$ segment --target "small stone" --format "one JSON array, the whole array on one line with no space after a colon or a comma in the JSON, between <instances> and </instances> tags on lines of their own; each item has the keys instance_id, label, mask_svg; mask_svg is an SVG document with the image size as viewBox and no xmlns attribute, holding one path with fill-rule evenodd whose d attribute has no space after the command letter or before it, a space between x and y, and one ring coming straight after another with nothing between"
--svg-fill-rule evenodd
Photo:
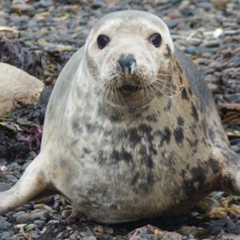
<instances>
[{"instance_id":1,"label":"small stone","mask_svg":"<svg viewBox=\"0 0 240 240\"><path fill-rule=\"evenodd\" d=\"M55 219L51 219L53 220L48 221L48 224L59 224L60 222L60 220Z\"/></svg>"},{"instance_id":2,"label":"small stone","mask_svg":"<svg viewBox=\"0 0 240 240\"><path fill-rule=\"evenodd\" d=\"M236 228L236 224L230 220L228 222L227 220L226 226L227 230L232 231Z\"/></svg>"},{"instance_id":3,"label":"small stone","mask_svg":"<svg viewBox=\"0 0 240 240\"><path fill-rule=\"evenodd\" d=\"M179 22L179 20L177 19L174 19L166 21L167 26L171 29L175 28L178 24Z\"/></svg>"},{"instance_id":4,"label":"small stone","mask_svg":"<svg viewBox=\"0 0 240 240\"><path fill-rule=\"evenodd\" d=\"M29 225L25 226L25 228L28 232L29 231L36 229L36 225L34 224L27 224Z\"/></svg>"},{"instance_id":5,"label":"small stone","mask_svg":"<svg viewBox=\"0 0 240 240\"><path fill-rule=\"evenodd\" d=\"M97 240L97 238L93 236L89 236L91 237L84 237L80 239L82 240Z\"/></svg>"},{"instance_id":6,"label":"small stone","mask_svg":"<svg viewBox=\"0 0 240 240\"><path fill-rule=\"evenodd\" d=\"M11 188L11 185L3 182L1 183L0 181L0 192L5 191Z\"/></svg>"},{"instance_id":7,"label":"small stone","mask_svg":"<svg viewBox=\"0 0 240 240\"><path fill-rule=\"evenodd\" d=\"M131 240L141 240L143 239L139 236L132 236L128 239Z\"/></svg>"},{"instance_id":8,"label":"small stone","mask_svg":"<svg viewBox=\"0 0 240 240\"><path fill-rule=\"evenodd\" d=\"M1 172L5 172L9 169L5 166L1 166L0 169Z\"/></svg>"},{"instance_id":9,"label":"small stone","mask_svg":"<svg viewBox=\"0 0 240 240\"><path fill-rule=\"evenodd\" d=\"M214 8L212 4L207 2L200 2L202 3L198 3L197 6L197 7L202 8L205 10L210 11L208 10L213 10Z\"/></svg>"},{"instance_id":10,"label":"small stone","mask_svg":"<svg viewBox=\"0 0 240 240\"><path fill-rule=\"evenodd\" d=\"M103 235L105 231L104 232L104 227L100 225L96 226L93 228L93 230L97 235Z\"/></svg>"},{"instance_id":11,"label":"small stone","mask_svg":"<svg viewBox=\"0 0 240 240\"><path fill-rule=\"evenodd\" d=\"M77 237L79 232L76 230L74 233L69 236L70 239L75 240Z\"/></svg>"},{"instance_id":12,"label":"small stone","mask_svg":"<svg viewBox=\"0 0 240 240\"><path fill-rule=\"evenodd\" d=\"M19 215L16 219L16 222L21 224L29 222L31 219L31 214L30 213L27 213Z\"/></svg>"},{"instance_id":13,"label":"small stone","mask_svg":"<svg viewBox=\"0 0 240 240\"><path fill-rule=\"evenodd\" d=\"M35 213L32 213L31 220L41 219L42 220L46 220L49 216L49 212L45 210L44 211L40 211Z\"/></svg>"},{"instance_id":14,"label":"small stone","mask_svg":"<svg viewBox=\"0 0 240 240\"><path fill-rule=\"evenodd\" d=\"M178 7L179 12L180 11L183 11L187 9L191 3L190 2L190 1L185 0L183 1L182 1Z\"/></svg>"},{"instance_id":15,"label":"small stone","mask_svg":"<svg viewBox=\"0 0 240 240\"><path fill-rule=\"evenodd\" d=\"M35 231L34 230L31 234L32 240L38 239L42 236L41 235L39 232Z\"/></svg>"},{"instance_id":16,"label":"small stone","mask_svg":"<svg viewBox=\"0 0 240 240\"><path fill-rule=\"evenodd\" d=\"M12 225L10 223L5 220L1 215L0 218L0 230L6 230Z\"/></svg>"},{"instance_id":17,"label":"small stone","mask_svg":"<svg viewBox=\"0 0 240 240\"><path fill-rule=\"evenodd\" d=\"M23 171L27 170L26 169L32 161L27 161L23 166L22 164L21 170Z\"/></svg>"},{"instance_id":18,"label":"small stone","mask_svg":"<svg viewBox=\"0 0 240 240\"><path fill-rule=\"evenodd\" d=\"M229 1L230 0L210 0L213 5L217 8L221 8L226 7L226 6Z\"/></svg>"},{"instance_id":19,"label":"small stone","mask_svg":"<svg viewBox=\"0 0 240 240\"><path fill-rule=\"evenodd\" d=\"M45 224L45 221L41 220L36 220L35 219L34 224L40 226Z\"/></svg>"},{"instance_id":20,"label":"small stone","mask_svg":"<svg viewBox=\"0 0 240 240\"><path fill-rule=\"evenodd\" d=\"M67 218L71 216L72 212L72 210L63 210L61 213L61 215L62 217Z\"/></svg>"},{"instance_id":21,"label":"small stone","mask_svg":"<svg viewBox=\"0 0 240 240\"><path fill-rule=\"evenodd\" d=\"M108 227L104 227L104 232L110 235L112 235L114 232L113 228Z\"/></svg>"}]
</instances>

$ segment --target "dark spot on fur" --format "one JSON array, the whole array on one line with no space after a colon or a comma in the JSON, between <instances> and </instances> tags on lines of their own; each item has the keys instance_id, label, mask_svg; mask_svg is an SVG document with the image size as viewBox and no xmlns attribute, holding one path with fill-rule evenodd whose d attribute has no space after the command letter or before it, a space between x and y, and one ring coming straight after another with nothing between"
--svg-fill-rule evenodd
<instances>
[{"instance_id":1,"label":"dark spot on fur","mask_svg":"<svg viewBox=\"0 0 240 240\"><path fill-rule=\"evenodd\" d=\"M96 126L95 126L91 124L88 124L86 125L88 133L93 133L97 130Z\"/></svg>"},{"instance_id":2,"label":"dark spot on fur","mask_svg":"<svg viewBox=\"0 0 240 240\"><path fill-rule=\"evenodd\" d=\"M115 204L111 204L110 207L111 209L116 210L117 210L117 205Z\"/></svg>"},{"instance_id":3,"label":"dark spot on fur","mask_svg":"<svg viewBox=\"0 0 240 240\"><path fill-rule=\"evenodd\" d=\"M160 130L158 130L154 132L154 136L162 136L162 131Z\"/></svg>"},{"instance_id":4,"label":"dark spot on fur","mask_svg":"<svg viewBox=\"0 0 240 240\"><path fill-rule=\"evenodd\" d=\"M199 118L196 107L192 104L192 112L191 114L196 122L197 120L198 122Z\"/></svg>"},{"instance_id":5,"label":"dark spot on fur","mask_svg":"<svg viewBox=\"0 0 240 240\"><path fill-rule=\"evenodd\" d=\"M72 124L72 128L74 133L82 133L82 127L80 125L79 120L75 119L73 119Z\"/></svg>"},{"instance_id":6,"label":"dark spot on fur","mask_svg":"<svg viewBox=\"0 0 240 240\"><path fill-rule=\"evenodd\" d=\"M61 157L59 162L60 164L61 169L62 168L66 167L66 160L62 158Z\"/></svg>"},{"instance_id":7,"label":"dark spot on fur","mask_svg":"<svg viewBox=\"0 0 240 240\"><path fill-rule=\"evenodd\" d=\"M188 138L186 139L188 143L191 147L193 154L197 153L198 149L197 147L199 142L199 140L198 139L192 140Z\"/></svg>"},{"instance_id":8,"label":"dark spot on fur","mask_svg":"<svg viewBox=\"0 0 240 240\"><path fill-rule=\"evenodd\" d=\"M201 124L202 130L205 136L207 136L208 131L207 130L207 125L205 120L203 120ZM216 125L215 124L215 126L216 126Z\"/></svg>"},{"instance_id":9,"label":"dark spot on fur","mask_svg":"<svg viewBox=\"0 0 240 240\"><path fill-rule=\"evenodd\" d=\"M187 171L183 169L181 171L181 177L184 179L186 175Z\"/></svg>"},{"instance_id":10,"label":"dark spot on fur","mask_svg":"<svg viewBox=\"0 0 240 240\"><path fill-rule=\"evenodd\" d=\"M142 124L140 125L139 126L139 131L140 129L143 133L147 133L147 134L151 132L152 128L152 127L146 124Z\"/></svg>"},{"instance_id":11,"label":"dark spot on fur","mask_svg":"<svg viewBox=\"0 0 240 240\"><path fill-rule=\"evenodd\" d=\"M174 131L174 135L175 139L178 144L182 143L182 142L184 138L183 130L182 127L177 127Z\"/></svg>"},{"instance_id":12,"label":"dark spot on fur","mask_svg":"<svg viewBox=\"0 0 240 240\"><path fill-rule=\"evenodd\" d=\"M161 98L163 95L163 93L159 91L157 91L156 94L157 98Z\"/></svg>"},{"instance_id":13,"label":"dark spot on fur","mask_svg":"<svg viewBox=\"0 0 240 240\"><path fill-rule=\"evenodd\" d=\"M125 150L124 149L120 152L115 150L112 152L112 156L111 156L114 162L116 163L121 161L130 162L132 161L132 157L131 153L129 153Z\"/></svg>"},{"instance_id":14,"label":"dark spot on fur","mask_svg":"<svg viewBox=\"0 0 240 240\"><path fill-rule=\"evenodd\" d=\"M136 144L137 144L141 141L141 137L138 133L137 129L136 128L132 128L128 130L129 138L130 143L134 145L132 146L136 146Z\"/></svg>"},{"instance_id":15,"label":"dark spot on fur","mask_svg":"<svg viewBox=\"0 0 240 240\"><path fill-rule=\"evenodd\" d=\"M170 110L172 106L172 101L170 97L169 99L166 107L164 107L164 111L169 111Z\"/></svg>"},{"instance_id":16,"label":"dark spot on fur","mask_svg":"<svg viewBox=\"0 0 240 240\"><path fill-rule=\"evenodd\" d=\"M122 116L121 113L114 113L114 114L110 116L110 120L114 122L120 122L122 120Z\"/></svg>"},{"instance_id":17,"label":"dark spot on fur","mask_svg":"<svg viewBox=\"0 0 240 240\"><path fill-rule=\"evenodd\" d=\"M192 175L193 182L195 182L200 183L200 184L205 182L206 172L205 166L204 168L198 165L197 167L192 167L191 171Z\"/></svg>"},{"instance_id":18,"label":"dark spot on fur","mask_svg":"<svg viewBox=\"0 0 240 240\"><path fill-rule=\"evenodd\" d=\"M92 151L88 148L84 147L83 150L85 154L90 154L91 152Z\"/></svg>"},{"instance_id":19,"label":"dark spot on fur","mask_svg":"<svg viewBox=\"0 0 240 240\"><path fill-rule=\"evenodd\" d=\"M208 144L206 140L206 137L204 135L201 140L201 141L207 148Z\"/></svg>"},{"instance_id":20,"label":"dark spot on fur","mask_svg":"<svg viewBox=\"0 0 240 240\"><path fill-rule=\"evenodd\" d=\"M150 193L152 191L155 181L153 176L152 171L148 171L148 173L145 173L141 175L137 172L133 177L130 184L131 184L132 188L133 186L133 191L140 193L145 193L143 194Z\"/></svg>"},{"instance_id":21,"label":"dark spot on fur","mask_svg":"<svg viewBox=\"0 0 240 240\"><path fill-rule=\"evenodd\" d=\"M94 161L100 164L106 163L106 153L104 151L100 150L98 153L97 157L94 157Z\"/></svg>"},{"instance_id":22,"label":"dark spot on fur","mask_svg":"<svg viewBox=\"0 0 240 240\"><path fill-rule=\"evenodd\" d=\"M164 56L168 58L172 57L171 56L171 50L168 44L166 44L166 53L164 53Z\"/></svg>"},{"instance_id":23,"label":"dark spot on fur","mask_svg":"<svg viewBox=\"0 0 240 240\"><path fill-rule=\"evenodd\" d=\"M158 120L156 115L152 114L153 115L148 115L146 118L147 121L153 122L157 122Z\"/></svg>"},{"instance_id":24,"label":"dark spot on fur","mask_svg":"<svg viewBox=\"0 0 240 240\"><path fill-rule=\"evenodd\" d=\"M146 162L146 166L149 168L153 168L154 164L154 163L151 156L148 156L145 161Z\"/></svg>"},{"instance_id":25,"label":"dark spot on fur","mask_svg":"<svg viewBox=\"0 0 240 240\"><path fill-rule=\"evenodd\" d=\"M214 143L216 136L215 132L211 127L208 132L209 132L209 136L212 142L213 143Z\"/></svg>"},{"instance_id":26,"label":"dark spot on fur","mask_svg":"<svg viewBox=\"0 0 240 240\"><path fill-rule=\"evenodd\" d=\"M187 93L186 88L183 88L183 90L181 92L182 99L187 100L189 100L188 94Z\"/></svg>"},{"instance_id":27,"label":"dark spot on fur","mask_svg":"<svg viewBox=\"0 0 240 240\"><path fill-rule=\"evenodd\" d=\"M177 122L178 126L184 126L184 120L180 115L177 119Z\"/></svg>"},{"instance_id":28,"label":"dark spot on fur","mask_svg":"<svg viewBox=\"0 0 240 240\"><path fill-rule=\"evenodd\" d=\"M171 132L169 128L167 127L165 127L163 131L161 133L161 145L165 142L168 144L170 142L171 138Z\"/></svg>"},{"instance_id":29,"label":"dark spot on fur","mask_svg":"<svg viewBox=\"0 0 240 240\"><path fill-rule=\"evenodd\" d=\"M181 75L179 75L179 79L181 84L183 84L183 80Z\"/></svg>"},{"instance_id":30,"label":"dark spot on fur","mask_svg":"<svg viewBox=\"0 0 240 240\"><path fill-rule=\"evenodd\" d=\"M184 190L186 195L187 196L191 197L194 192L195 191L199 191L204 188L206 177L206 169L204 165L203 167L199 165L195 167L192 167L190 170L191 178L185 178L183 181Z\"/></svg>"},{"instance_id":31,"label":"dark spot on fur","mask_svg":"<svg viewBox=\"0 0 240 240\"><path fill-rule=\"evenodd\" d=\"M189 87L188 92L191 97L192 95L192 91Z\"/></svg>"},{"instance_id":32,"label":"dark spot on fur","mask_svg":"<svg viewBox=\"0 0 240 240\"><path fill-rule=\"evenodd\" d=\"M135 186L139 178L139 172L135 173L131 182L131 185L134 186Z\"/></svg>"},{"instance_id":33,"label":"dark spot on fur","mask_svg":"<svg viewBox=\"0 0 240 240\"><path fill-rule=\"evenodd\" d=\"M210 157L207 162L208 164L207 163L208 167L210 167L211 168L213 173L215 174L221 171L221 169L220 165L218 161Z\"/></svg>"},{"instance_id":34,"label":"dark spot on fur","mask_svg":"<svg viewBox=\"0 0 240 240\"><path fill-rule=\"evenodd\" d=\"M150 188L151 188L154 183L154 178L152 173L150 172L149 171L147 178L147 183Z\"/></svg>"},{"instance_id":35,"label":"dark spot on fur","mask_svg":"<svg viewBox=\"0 0 240 240\"><path fill-rule=\"evenodd\" d=\"M177 70L176 70L178 74L181 73L179 74L183 74L183 71L181 66L179 62L180 61L176 61Z\"/></svg>"}]
</instances>

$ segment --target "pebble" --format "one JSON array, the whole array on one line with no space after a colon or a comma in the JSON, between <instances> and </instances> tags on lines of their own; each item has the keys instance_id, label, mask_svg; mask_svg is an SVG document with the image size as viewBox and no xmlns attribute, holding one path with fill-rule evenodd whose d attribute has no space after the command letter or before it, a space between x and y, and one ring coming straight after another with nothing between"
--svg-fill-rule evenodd
<instances>
[{"instance_id":1,"label":"pebble","mask_svg":"<svg viewBox=\"0 0 240 240\"><path fill-rule=\"evenodd\" d=\"M214 8L212 4L208 2L203 2L196 4L197 7L202 8L208 11L211 10L215 9Z\"/></svg>"},{"instance_id":2,"label":"pebble","mask_svg":"<svg viewBox=\"0 0 240 240\"><path fill-rule=\"evenodd\" d=\"M24 172L29 165L32 161L26 161L26 162L23 166L22 164L21 170Z\"/></svg>"},{"instance_id":3,"label":"pebble","mask_svg":"<svg viewBox=\"0 0 240 240\"><path fill-rule=\"evenodd\" d=\"M5 191L11 188L11 185L8 184L3 182L0 182L0 192Z\"/></svg>"},{"instance_id":4,"label":"pebble","mask_svg":"<svg viewBox=\"0 0 240 240\"><path fill-rule=\"evenodd\" d=\"M97 238L93 236L89 236L91 237L82 237L81 240L97 240Z\"/></svg>"},{"instance_id":5,"label":"pebble","mask_svg":"<svg viewBox=\"0 0 240 240\"><path fill-rule=\"evenodd\" d=\"M36 240L40 238L41 236L41 234L37 231L33 231L31 234L31 236L32 240Z\"/></svg>"},{"instance_id":6,"label":"pebble","mask_svg":"<svg viewBox=\"0 0 240 240\"><path fill-rule=\"evenodd\" d=\"M61 214L63 218L67 218L71 216L72 212L72 210L63 210L61 213Z\"/></svg>"},{"instance_id":7,"label":"pebble","mask_svg":"<svg viewBox=\"0 0 240 240\"><path fill-rule=\"evenodd\" d=\"M10 228L11 224L5 220L6 219L1 216L0 217L0 231L4 230L8 230Z\"/></svg>"},{"instance_id":8,"label":"pebble","mask_svg":"<svg viewBox=\"0 0 240 240\"><path fill-rule=\"evenodd\" d=\"M31 214L29 213L25 213L20 215L16 218L16 222L19 224L21 224L29 222L31 219Z\"/></svg>"},{"instance_id":9,"label":"pebble","mask_svg":"<svg viewBox=\"0 0 240 240\"><path fill-rule=\"evenodd\" d=\"M35 213L33 212L32 211L31 220L41 219L42 220L46 220L50 215L48 211L44 210L41 210L36 212Z\"/></svg>"}]
</instances>

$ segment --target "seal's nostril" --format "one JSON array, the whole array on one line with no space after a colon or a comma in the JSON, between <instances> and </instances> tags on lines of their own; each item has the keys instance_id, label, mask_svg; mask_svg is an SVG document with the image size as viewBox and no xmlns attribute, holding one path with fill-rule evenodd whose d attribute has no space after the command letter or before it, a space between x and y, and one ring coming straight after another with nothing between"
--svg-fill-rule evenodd
<instances>
[{"instance_id":1,"label":"seal's nostril","mask_svg":"<svg viewBox=\"0 0 240 240\"><path fill-rule=\"evenodd\" d=\"M121 55L118 61L118 65L120 65L116 68L123 73L127 70L129 74L133 74L135 71L136 64L136 60L133 55L129 54L130 55Z\"/></svg>"}]
</instances>

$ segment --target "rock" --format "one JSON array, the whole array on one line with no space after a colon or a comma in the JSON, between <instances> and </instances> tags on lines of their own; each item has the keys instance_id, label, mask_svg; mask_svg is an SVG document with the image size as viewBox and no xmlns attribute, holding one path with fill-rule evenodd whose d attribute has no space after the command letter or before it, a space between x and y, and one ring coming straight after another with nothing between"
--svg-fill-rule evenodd
<instances>
[{"instance_id":1,"label":"rock","mask_svg":"<svg viewBox=\"0 0 240 240\"><path fill-rule=\"evenodd\" d=\"M31 214L29 213L25 213L20 215L16 218L16 222L20 224L26 223L30 221L31 219Z\"/></svg>"},{"instance_id":2,"label":"rock","mask_svg":"<svg viewBox=\"0 0 240 240\"><path fill-rule=\"evenodd\" d=\"M8 113L12 109L16 106L17 102L20 102L24 104L36 104L39 98L40 94L43 89L44 85L41 81L25 72L22 70L8 64L4 63L0 63L0 73L1 71L0 80L0 116Z\"/></svg>"},{"instance_id":3,"label":"rock","mask_svg":"<svg viewBox=\"0 0 240 240\"><path fill-rule=\"evenodd\" d=\"M48 211L44 210L39 210L41 211L34 212L32 213L31 220L41 219L42 220L46 220L49 216L50 215Z\"/></svg>"},{"instance_id":4,"label":"rock","mask_svg":"<svg viewBox=\"0 0 240 240\"><path fill-rule=\"evenodd\" d=\"M6 230L12 225L10 223L5 220L1 215L0 218L0 230Z\"/></svg>"},{"instance_id":5,"label":"rock","mask_svg":"<svg viewBox=\"0 0 240 240\"><path fill-rule=\"evenodd\" d=\"M7 184L3 182L4 183L0 183L0 192L5 191L11 188L11 185Z\"/></svg>"},{"instance_id":6,"label":"rock","mask_svg":"<svg viewBox=\"0 0 240 240\"><path fill-rule=\"evenodd\" d=\"M212 4L207 2L200 2L202 3L198 3L197 6L197 7L202 8L203 8L203 9L208 11L213 9L214 8Z\"/></svg>"}]
</instances>

